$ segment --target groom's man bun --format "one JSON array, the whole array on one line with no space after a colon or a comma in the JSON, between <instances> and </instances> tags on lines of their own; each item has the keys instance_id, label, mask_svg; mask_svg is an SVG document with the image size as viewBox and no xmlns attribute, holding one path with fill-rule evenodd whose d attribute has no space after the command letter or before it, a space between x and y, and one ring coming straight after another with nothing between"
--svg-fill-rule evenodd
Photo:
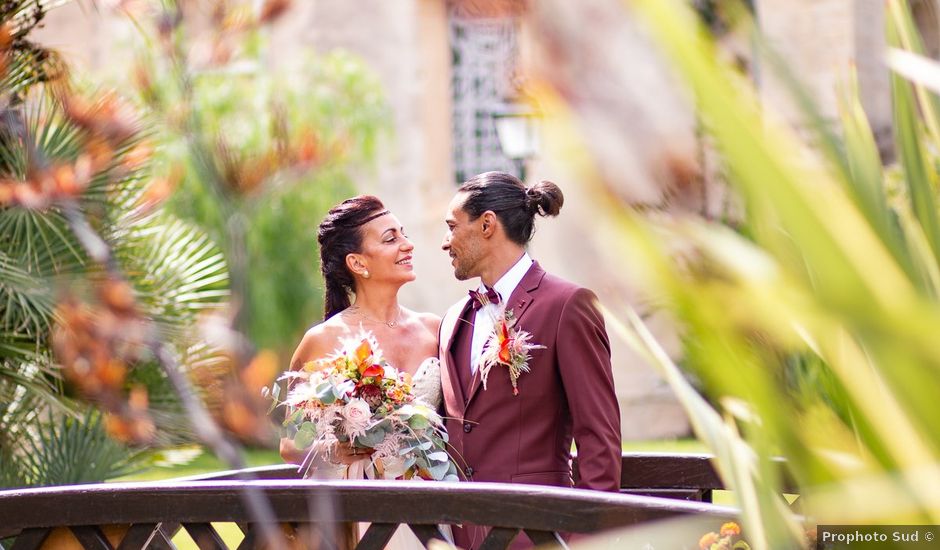
<instances>
[{"instance_id":1,"label":"groom's man bun","mask_svg":"<svg viewBox=\"0 0 940 550\"><path fill-rule=\"evenodd\" d=\"M536 214L543 216L557 216L564 202L563 193L557 185L549 181L541 181L528 188L516 177L508 173L495 171L478 174L463 184L457 191L467 195L462 207L473 221L487 211L493 211L503 226L508 238L517 244L524 245L530 241L534 233L534 219Z\"/></svg>"},{"instance_id":2,"label":"groom's man bun","mask_svg":"<svg viewBox=\"0 0 940 550\"><path fill-rule=\"evenodd\" d=\"M557 216L564 202L564 197L562 192L558 186L552 182L543 180L526 189L527 206L533 213L537 213L542 216Z\"/></svg>"}]
</instances>

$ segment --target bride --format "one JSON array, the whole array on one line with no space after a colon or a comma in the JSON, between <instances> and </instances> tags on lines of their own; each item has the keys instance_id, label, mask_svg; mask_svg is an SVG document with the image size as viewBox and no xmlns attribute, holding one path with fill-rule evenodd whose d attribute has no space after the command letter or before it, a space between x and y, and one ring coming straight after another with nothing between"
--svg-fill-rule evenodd
<instances>
[{"instance_id":1,"label":"bride","mask_svg":"<svg viewBox=\"0 0 940 550\"><path fill-rule=\"evenodd\" d=\"M398 301L398 289L416 278L412 263L414 246L408 238L400 221L375 196L361 195L344 201L330 210L318 229L321 269L326 284L324 320L306 332L292 357L290 368L295 371L308 362L328 356L336 350L341 340L357 334L363 329L372 331L390 365L413 376L413 387L417 396L433 408L438 408L441 400L440 366L437 357L440 318L432 314L415 312L401 306ZM363 449L355 449L347 443L340 443L327 454L334 467L324 463L314 477L335 477L336 466L340 468L342 477L362 480L364 467L370 459ZM286 462L301 463L307 451L296 448L291 439L281 438L280 453ZM424 548L404 526L396 534L387 548Z\"/></svg>"}]
</instances>

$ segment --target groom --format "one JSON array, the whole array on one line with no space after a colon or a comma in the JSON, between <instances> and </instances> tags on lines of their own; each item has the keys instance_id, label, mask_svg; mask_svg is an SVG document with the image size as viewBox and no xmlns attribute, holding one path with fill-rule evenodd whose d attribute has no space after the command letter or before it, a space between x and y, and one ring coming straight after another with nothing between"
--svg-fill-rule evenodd
<instances>
[{"instance_id":1,"label":"groom","mask_svg":"<svg viewBox=\"0 0 940 550\"><path fill-rule=\"evenodd\" d=\"M564 202L560 188L544 181L527 188L515 176L497 171L477 175L462 185L449 205L446 221L448 230L441 247L450 255L457 280L480 279L480 286L449 309L442 320L440 339L443 393L453 458L467 480L535 484L571 487L570 454L572 438L577 446L580 478L578 488L618 491L621 465L620 416L612 379L609 343L601 313L596 309L594 293L546 272L530 258L525 248L533 233L535 215L556 216ZM521 372L514 384L507 365L491 361L484 388L487 360L485 344L493 334L503 306L516 321L514 334L530 333L530 343L541 347L524 352L529 372ZM468 540L456 541L464 547L480 545L484 534L462 530Z\"/></svg>"}]
</instances>

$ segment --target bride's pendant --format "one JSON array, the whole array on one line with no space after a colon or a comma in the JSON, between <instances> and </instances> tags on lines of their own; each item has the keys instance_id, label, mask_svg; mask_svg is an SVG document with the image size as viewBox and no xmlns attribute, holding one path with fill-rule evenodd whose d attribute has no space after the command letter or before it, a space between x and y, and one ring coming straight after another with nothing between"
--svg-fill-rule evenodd
<instances>
[{"instance_id":1,"label":"bride's pendant","mask_svg":"<svg viewBox=\"0 0 940 550\"><path fill-rule=\"evenodd\" d=\"M356 305L351 305L346 311L355 315L357 315L371 322L384 324L389 328L395 328L399 325L399 321L401 316L401 309L399 308L398 314L395 319L388 321L384 321L372 318L368 316L362 311L360 307Z\"/></svg>"}]
</instances>

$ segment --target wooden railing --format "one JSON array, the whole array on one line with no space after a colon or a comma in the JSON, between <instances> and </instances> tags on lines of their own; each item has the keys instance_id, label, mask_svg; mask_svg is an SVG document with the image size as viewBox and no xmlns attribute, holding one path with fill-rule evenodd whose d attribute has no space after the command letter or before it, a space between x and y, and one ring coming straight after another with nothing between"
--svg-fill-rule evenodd
<instances>
[{"instance_id":1,"label":"wooden railing","mask_svg":"<svg viewBox=\"0 0 940 550\"><path fill-rule=\"evenodd\" d=\"M620 487L621 493L644 495L704 502L711 502L713 491L724 489L724 485L711 463L712 458L709 454L676 453L653 453L623 452L622 457L622 469ZM286 464L245 469L257 479L271 480L276 479L301 479L295 466ZM223 471L177 479L180 481L234 480L239 478L239 471ZM574 479L578 479L577 459L573 463Z\"/></svg>"},{"instance_id":2,"label":"wooden railing","mask_svg":"<svg viewBox=\"0 0 940 550\"><path fill-rule=\"evenodd\" d=\"M444 536L438 526L468 523L492 527L480 548L492 549L505 548L520 531L539 543L557 542L559 533L592 533L678 516L697 514L717 523L735 517L736 510L711 504L653 497L645 494L617 494L537 486L479 483L429 483L386 481L314 481L283 478L297 476L290 465L253 469L259 481L235 481L231 471L195 479L160 482L100 484L0 491L0 540L16 537L11 550L59 547L69 540L73 548L130 550L174 548L169 538L180 528L185 529L201 548L226 549L211 522L234 522L246 535L239 548L255 548L261 535L240 498L247 487L265 495L278 521L302 538L304 533L322 533L331 526L357 522L372 523L356 548L364 550L382 548L399 525L407 525L423 542ZM706 458L700 455L630 455L624 456L624 491L643 493L685 491L683 498L722 487Z\"/></svg>"}]
</instances>

